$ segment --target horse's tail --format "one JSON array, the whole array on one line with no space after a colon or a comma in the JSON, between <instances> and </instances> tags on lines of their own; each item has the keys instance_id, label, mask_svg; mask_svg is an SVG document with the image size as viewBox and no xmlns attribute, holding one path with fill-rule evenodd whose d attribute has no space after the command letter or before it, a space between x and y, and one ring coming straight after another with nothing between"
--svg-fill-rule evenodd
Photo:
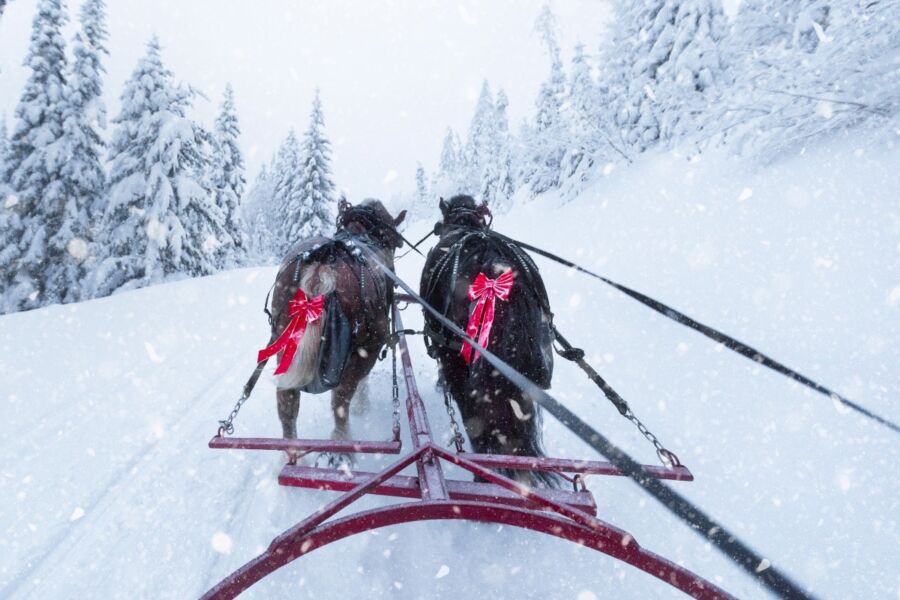
<instances>
[{"instance_id":1,"label":"horse's tail","mask_svg":"<svg viewBox=\"0 0 900 600\"><path fill-rule=\"evenodd\" d=\"M322 341L324 324L326 320L326 316L324 312L320 318L308 324L305 332L298 346L297 351L288 370L277 378L277 388L282 389L296 389L304 387L313 381L317 375L319 366L319 352ZM301 271L300 287L310 298L321 295L327 294L334 291L336 287L336 273L329 265L320 263L311 263L304 266Z\"/></svg>"},{"instance_id":2,"label":"horse's tail","mask_svg":"<svg viewBox=\"0 0 900 600\"><path fill-rule=\"evenodd\" d=\"M540 276L535 271L527 272L513 261L495 259L486 265L485 275L493 279L512 267L515 275L508 299L495 301L495 316L487 346L489 350L545 390L550 387L553 367L550 315L546 304L541 297L542 283L533 279ZM491 428L477 445L477 451L493 453L544 456L541 431L542 410L512 382L498 373L485 359L481 358L470 365L468 375L469 389L476 391L479 397L474 409L483 423L490 423ZM515 478L545 487L557 487L559 483L553 476L507 472Z\"/></svg>"},{"instance_id":3,"label":"horse's tail","mask_svg":"<svg viewBox=\"0 0 900 600\"><path fill-rule=\"evenodd\" d=\"M515 277L508 299L504 301L498 299L495 304L495 317L487 348L501 359L510 364L543 389L549 388L553 370L553 363L550 315L542 298L543 284L533 279L541 276L534 272L525 272L510 261L495 259L483 271L489 278L495 278L508 269L513 269ZM497 372L485 361L479 360L471 367L470 376L477 389L491 386L490 380L497 378Z\"/></svg>"}]
</instances>

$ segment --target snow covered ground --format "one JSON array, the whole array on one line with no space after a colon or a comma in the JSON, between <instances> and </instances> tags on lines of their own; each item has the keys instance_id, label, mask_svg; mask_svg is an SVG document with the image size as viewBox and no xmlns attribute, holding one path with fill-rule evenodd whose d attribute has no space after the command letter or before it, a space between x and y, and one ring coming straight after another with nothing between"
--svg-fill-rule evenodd
<instances>
[{"instance_id":1,"label":"snow covered ground","mask_svg":"<svg viewBox=\"0 0 900 600\"><path fill-rule=\"evenodd\" d=\"M270 539L333 496L326 493L280 488L275 481L282 459L275 454L211 451L205 445L235 400L268 333L261 306L275 269L259 267L129 292L77 305L58 306L0 317L0 598L191 598L262 550ZM560 253L744 340L883 415L900 420L900 212L900 148L859 134L763 169L706 155L694 163L672 154L653 155L601 177L571 203L547 196L494 220L498 230ZM638 416L694 471L696 482L672 484L822 598L896 598L900 592L900 470L897 436L673 323L595 281L540 260L561 329L631 404ZM679 594L648 575L588 550L540 535L470 522L405 525L351 538L307 556L268 578L246 595L255 598L675 598ZM752 581L625 479L591 477L600 517L632 533L641 544L694 570L741 597L766 597ZM653 450L576 368L558 361L552 392L639 459L653 463ZM371 378L369 408L351 417L357 438L385 439L390 430L389 363L379 363ZM278 435L272 380L266 376L236 422L238 435ZM434 429L445 433L448 421L431 386L435 371L418 339L413 339L414 358ZM301 408L301 435L324 438L330 432L330 410L325 396L304 396ZM555 456L593 457L574 436L548 417L544 441ZM397 265L402 276L415 282L423 260L411 254ZM358 463L365 469L387 461L368 456ZM418 222L407 234L417 239L429 225ZM421 322L414 309L408 309L407 327Z\"/></svg>"}]
</instances>

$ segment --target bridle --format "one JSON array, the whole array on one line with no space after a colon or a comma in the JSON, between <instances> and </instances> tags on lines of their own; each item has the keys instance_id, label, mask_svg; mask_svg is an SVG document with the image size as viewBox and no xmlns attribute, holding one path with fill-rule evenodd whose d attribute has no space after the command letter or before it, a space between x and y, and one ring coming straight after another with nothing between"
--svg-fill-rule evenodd
<instances>
[{"instance_id":1,"label":"bridle","mask_svg":"<svg viewBox=\"0 0 900 600\"><path fill-rule=\"evenodd\" d=\"M366 233L362 234L371 238L383 247L401 248L406 241L393 224L380 215L377 210L369 206L359 205L351 205L347 202L342 202L339 206L339 211L336 221L336 229L348 231L351 223L356 222L361 225Z\"/></svg>"},{"instance_id":2,"label":"bridle","mask_svg":"<svg viewBox=\"0 0 900 600\"><path fill-rule=\"evenodd\" d=\"M435 225L435 233L439 234L444 227L463 226L472 226L490 229L493 221L493 216L486 203L482 203L473 207L461 205L443 210L443 220Z\"/></svg>"}]
</instances>

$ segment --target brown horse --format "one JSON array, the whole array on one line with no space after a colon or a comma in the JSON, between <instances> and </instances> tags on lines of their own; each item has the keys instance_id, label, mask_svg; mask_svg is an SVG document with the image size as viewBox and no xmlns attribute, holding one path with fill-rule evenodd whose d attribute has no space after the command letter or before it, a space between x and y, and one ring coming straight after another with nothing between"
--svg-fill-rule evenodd
<instances>
[{"instance_id":1,"label":"brown horse","mask_svg":"<svg viewBox=\"0 0 900 600\"><path fill-rule=\"evenodd\" d=\"M285 438L296 438L301 391L319 393L330 390L334 422L332 439L349 439L349 407L360 382L367 377L389 337L389 311L393 296L393 288L379 268L368 263L366 256L373 253L383 264L393 268L394 251L404 243L396 228L403 221L406 211L393 218L378 200L368 199L354 206L343 200L340 205L336 233L333 238L315 237L301 241L292 248L278 271L272 298L272 337L281 336L299 320L304 322L305 328L292 359L284 364L284 372L277 376L277 398L278 414ZM318 299L321 312L317 317L296 316L304 296L311 301ZM331 467L353 464L349 455L322 455ZM278 355L281 371L285 352L283 348Z\"/></svg>"}]
</instances>

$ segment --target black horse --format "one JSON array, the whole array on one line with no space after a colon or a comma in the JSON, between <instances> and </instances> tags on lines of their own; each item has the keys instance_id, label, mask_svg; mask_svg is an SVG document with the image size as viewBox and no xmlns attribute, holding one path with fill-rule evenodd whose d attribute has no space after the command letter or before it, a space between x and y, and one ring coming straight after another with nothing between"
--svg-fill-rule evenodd
<instances>
[{"instance_id":1,"label":"black horse","mask_svg":"<svg viewBox=\"0 0 900 600\"><path fill-rule=\"evenodd\" d=\"M535 264L524 251L493 233L487 221L489 213L485 205L477 205L471 196L459 195L439 204L443 219L436 227L441 239L428 254L419 290L424 299L476 339L486 340L487 348L543 389L550 387L553 368L552 345L552 318L546 289ZM441 383L458 405L472 448L479 453L543 456L540 407L511 382L500 374L426 312L425 317L426 342L430 355L439 361L441 374ZM554 473L513 471L506 474L533 486L557 488L561 481ZM488 334L484 333L485 320L490 318L489 304L493 304L493 323Z\"/></svg>"},{"instance_id":2,"label":"black horse","mask_svg":"<svg viewBox=\"0 0 900 600\"><path fill-rule=\"evenodd\" d=\"M284 437L296 439L300 392L319 393L331 390L331 404L334 415L333 439L349 439L349 406L360 383L370 372L389 336L389 310L393 296L393 287L379 268L367 260L367 255L373 254L384 264L393 269L394 252L404 241L396 229L405 217L405 210L394 219L378 200L368 199L355 207L342 200L337 221L337 232L333 238L315 237L301 241L293 247L279 269L274 287L271 320L273 337L279 339L260 354L260 359L278 353L277 404ZM323 455L331 467L351 463L350 455Z\"/></svg>"}]
</instances>

